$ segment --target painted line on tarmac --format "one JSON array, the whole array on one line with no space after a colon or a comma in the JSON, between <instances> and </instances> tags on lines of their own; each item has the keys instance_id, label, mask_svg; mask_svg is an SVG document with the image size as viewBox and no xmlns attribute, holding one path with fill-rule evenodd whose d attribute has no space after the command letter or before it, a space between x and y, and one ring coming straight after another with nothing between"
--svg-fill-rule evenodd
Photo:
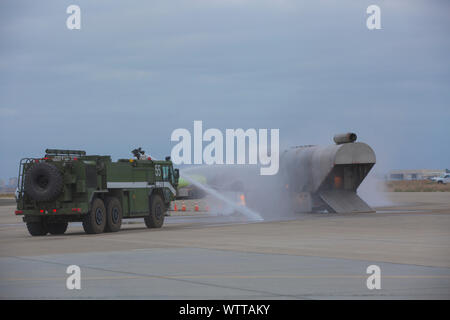
<instances>
[{"instance_id":1,"label":"painted line on tarmac","mask_svg":"<svg viewBox=\"0 0 450 320\"><path fill-rule=\"evenodd\" d=\"M303 276L299 275L193 275L171 276L155 276L149 275L147 276L117 276L83 277L83 280L118 280L141 279L160 279L160 278L177 280L178 279L363 279L367 278L367 275L307 275ZM383 275L383 279L404 279L408 280L413 279L450 279L450 275ZM0 278L0 281L10 282L23 281L59 281L66 280L66 278L58 277L53 278Z\"/></svg>"},{"instance_id":2,"label":"painted line on tarmac","mask_svg":"<svg viewBox=\"0 0 450 320\"><path fill-rule=\"evenodd\" d=\"M232 285L227 285L204 282L200 281L202 279L175 278L171 278L167 276L162 275L148 274L144 274L126 271L114 270L95 266L83 265L79 265L79 267L84 268L100 271L122 274L127 277L137 277L138 280L139 277L173 281L195 285L207 287L234 290L249 293L254 293L262 295L281 298L282 297L287 297L299 299L310 299L306 295L286 294L282 294L266 290L260 290L249 288L244 288ZM31 261L44 263L58 265L62 265L66 266L66 264L64 263L54 261L37 259L21 257L9 257L20 260L27 261Z\"/></svg>"},{"instance_id":3,"label":"painted line on tarmac","mask_svg":"<svg viewBox=\"0 0 450 320\"><path fill-rule=\"evenodd\" d=\"M0 227L4 227L17 226L23 226L26 224L22 223L16 223L12 224L0 224Z\"/></svg>"}]
</instances>

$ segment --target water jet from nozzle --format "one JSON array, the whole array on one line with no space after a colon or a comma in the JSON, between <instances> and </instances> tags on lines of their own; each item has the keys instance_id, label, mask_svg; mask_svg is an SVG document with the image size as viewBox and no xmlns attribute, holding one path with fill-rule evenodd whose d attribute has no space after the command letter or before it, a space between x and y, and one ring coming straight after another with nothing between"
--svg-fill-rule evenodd
<instances>
[{"instance_id":1,"label":"water jet from nozzle","mask_svg":"<svg viewBox=\"0 0 450 320\"><path fill-rule=\"evenodd\" d=\"M260 214L252 210L247 207L239 205L232 201L215 190L197 181L193 178L188 175L183 174L183 178L192 184L201 189L212 196L224 202L231 207L244 215L248 218L254 221L262 221L264 220Z\"/></svg>"}]
</instances>

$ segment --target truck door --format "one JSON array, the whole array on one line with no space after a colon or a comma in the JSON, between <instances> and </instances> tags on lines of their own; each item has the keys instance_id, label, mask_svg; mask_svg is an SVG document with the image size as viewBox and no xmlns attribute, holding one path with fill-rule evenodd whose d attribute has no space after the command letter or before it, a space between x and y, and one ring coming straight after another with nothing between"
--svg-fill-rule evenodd
<instances>
[{"instance_id":1,"label":"truck door","mask_svg":"<svg viewBox=\"0 0 450 320\"><path fill-rule=\"evenodd\" d=\"M170 193L172 192L168 189L170 189L172 184L172 181L170 181L171 176L174 176L170 174L169 173L169 167L168 165L164 165L162 168L162 179L165 184L168 187L164 188L164 196L166 200L169 200L171 197Z\"/></svg>"},{"instance_id":2,"label":"truck door","mask_svg":"<svg viewBox=\"0 0 450 320\"><path fill-rule=\"evenodd\" d=\"M163 166L162 169L162 180L165 181L169 181L169 167L167 166Z\"/></svg>"},{"instance_id":3,"label":"truck door","mask_svg":"<svg viewBox=\"0 0 450 320\"><path fill-rule=\"evenodd\" d=\"M175 178L173 168L171 165L169 168L169 178L170 182L172 185L173 187L175 184Z\"/></svg>"}]
</instances>

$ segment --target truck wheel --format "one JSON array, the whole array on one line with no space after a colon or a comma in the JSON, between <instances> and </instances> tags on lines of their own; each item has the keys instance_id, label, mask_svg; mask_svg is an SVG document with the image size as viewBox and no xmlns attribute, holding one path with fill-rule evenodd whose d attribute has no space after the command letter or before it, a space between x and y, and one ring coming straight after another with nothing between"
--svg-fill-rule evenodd
<instances>
[{"instance_id":1,"label":"truck wheel","mask_svg":"<svg viewBox=\"0 0 450 320\"><path fill-rule=\"evenodd\" d=\"M101 233L104 231L106 223L106 210L103 201L98 198L93 201L91 209L88 214L84 216L82 224L84 231L88 234L96 234Z\"/></svg>"},{"instance_id":2,"label":"truck wheel","mask_svg":"<svg viewBox=\"0 0 450 320\"><path fill-rule=\"evenodd\" d=\"M144 219L145 223L148 228L161 228L164 222L165 212L166 214L166 208L164 204L164 203L159 195L155 195L151 197L150 206L150 211L148 216L144 217Z\"/></svg>"},{"instance_id":3,"label":"truck wheel","mask_svg":"<svg viewBox=\"0 0 450 320\"><path fill-rule=\"evenodd\" d=\"M60 235L65 233L67 229L68 225L68 223L67 222L64 222L60 223L51 223L47 224L47 228L49 233L53 235Z\"/></svg>"},{"instance_id":4,"label":"truck wheel","mask_svg":"<svg viewBox=\"0 0 450 320\"><path fill-rule=\"evenodd\" d=\"M30 235L35 236L43 236L47 234L48 232L47 226L45 224L43 220L39 221L41 222L27 222L26 225Z\"/></svg>"},{"instance_id":5,"label":"truck wheel","mask_svg":"<svg viewBox=\"0 0 450 320\"><path fill-rule=\"evenodd\" d=\"M120 230L122 222L122 215L123 215L120 201L116 198L115 197L111 197L106 200L106 221L105 232L116 232Z\"/></svg>"},{"instance_id":6,"label":"truck wheel","mask_svg":"<svg viewBox=\"0 0 450 320\"><path fill-rule=\"evenodd\" d=\"M25 174L24 189L25 193L32 199L36 201L43 201L45 202L54 200L61 194L63 187L63 177L57 168L51 164L42 162L33 165L27 170Z\"/></svg>"}]
</instances>

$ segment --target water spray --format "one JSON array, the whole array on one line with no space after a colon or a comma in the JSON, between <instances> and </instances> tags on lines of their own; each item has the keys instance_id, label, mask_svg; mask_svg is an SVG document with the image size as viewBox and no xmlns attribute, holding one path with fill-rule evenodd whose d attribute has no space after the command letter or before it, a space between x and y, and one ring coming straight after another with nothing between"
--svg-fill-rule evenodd
<instances>
[{"instance_id":1,"label":"water spray","mask_svg":"<svg viewBox=\"0 0 450 320\"><path fill-rule=\"evenodd\" d=\"M201 189L207 193L220 200L224 202L231 207L244 215L248 218L254 221L262 221L264 220L260 214L252 210L245 206L238 205L215 190L197 181L193 178L188 175L183 174L183 178L192 184Z\"/></svg>"}]
</instances>

